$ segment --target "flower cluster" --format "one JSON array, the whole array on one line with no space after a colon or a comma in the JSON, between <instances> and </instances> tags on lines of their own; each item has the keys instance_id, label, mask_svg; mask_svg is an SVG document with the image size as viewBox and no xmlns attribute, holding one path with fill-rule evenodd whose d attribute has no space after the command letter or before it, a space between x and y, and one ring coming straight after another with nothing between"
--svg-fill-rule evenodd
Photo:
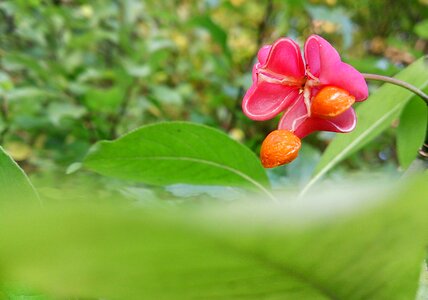
<instances>
[{"instance_id":1,"label":"flower cluster","mask_svg":"<svg viewBox=\"0 0 428 300\"><path fill-rule=\"evenodd\" d=\"M293 40L286 38L279 39L272 45L262 47L258 53L258 62L254 65L252 73L253 84L245 94L242 105L243 111L250 119L261 121L271 119L283 112L277 131L271 132L262 145L261 158L264 167L275 167L291 161L297 156L300 148L300 139L315 131L350 132L356 127L356 117L352 105L355 101L364 101L368 95L367 85L361 73L349 65L341 61L339 54L326 40L319 36L313 34L307 40L304 46L304 60L301 54L299 46Z\"/></svg>"}]
</instances>

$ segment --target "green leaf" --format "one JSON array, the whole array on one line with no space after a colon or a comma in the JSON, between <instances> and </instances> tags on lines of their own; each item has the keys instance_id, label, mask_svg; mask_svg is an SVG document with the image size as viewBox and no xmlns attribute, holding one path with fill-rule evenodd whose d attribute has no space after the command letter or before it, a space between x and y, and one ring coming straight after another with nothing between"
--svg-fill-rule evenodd
<instances>
[{"instance_id":1,"label":"green leaf","mask_svg":"<svg viewBox=\"0 0 428 300\"><path fill-rule=\"evenodd\" d=\"M0 285L0 299L15 300L49 300L52 298L49 298L43 295L36 293L33 292L23 287L18 287L11 285L13 286L9 286L1 287Z\"/></svg>"},{"instance_id":2,"label":"green leaf","mask_svg":"<svg viewBox=\"0 0 428 300\"><path fill-rule=\"evenodd\" d=\"M4 64L9 68L16 70L27 70L34 73L37 76L46 80L49 78L50 74L45 65L41 61L34 59L30 56L27 55L20 52L11 52L6 55L4 59Z\"/></svg>"},{"instance_id":3,"label":"green leaf","mask_svg":"<svg viewBox=\"0 0 428 300\"><path fill-rule=\"evenodd\" d=\"M7 95L9 101L18 101L24 99L28 99L49 98L57 97L61 96L57 93L42 89L38 88L30 87L23 87L21 88L16 88L9 91Z\"/></svg>"},{"instance_id":4,"label":"green leaf","mask_svg":"<svg viewBox=\"0 0 428 300\"><path fill-rule=\"evenodd\" d=\"M346 197L336 191L325 198L314 201L309 205L300 201L291 205L274 205L269 203L239 202L227 206L211 205L194 208L134 209L106 204L99 206L52 206L41 210L7 211L4 218L0 218L0 272L3 280L13 280L55 296L113 299L378 299L412 299L416 294L418 275L428 239L428 219L426 215L426 201L428 194L425 175L421 180L389 192L393 197L379 202L379 193L364 196L371 207L357 210L352 206L345 212L319 216L320 211L332 213L339 203L345 208L351 204ZM353 195L362 188L358 185Z\"/></svg>"},{"instance_id":5,"label":"green leaf","mask_svg":"<svg viewBox=\"0 0 428 300\"><path fill-rule=\"evenodd\" d=\"M384 84L364 102L359 105L356 111L358 121L356 129L352 133L338 135L328 147L323 154L314 172L313 177L305 187L304 192L322 177L326 173L343 160L349 156L362 148L389 127L394 119L398 118L403 108L406 104L415 94L401 87L388 84ZM421 89L425 88L428 84L428 70L426 58L422 58L417 61L399 73L396 78L407 82Z\"/></svg>"},{"instance_id":6,"label":"green leaf","mask_svg":"<svg viewBox=\"0 0 428 300\"><path fill-rule=\"evenodd\" d=\"M207 30L210 34L213 40L220 45L224 53L229 60L231 60L231 54L230 49L227 42L227 35L226 31L213 21L210 16L206 15L207 16L199 16L194 18L190 21L190 25L197 26L201 27Z\"/></svg>"},{"instance_id":7,"label":"green leaf","mask_svg":"<svg viewBox=\"0 0 428 300\"><path fill-rule=\"evenodd\" d=\"M84 107L69 103L52 102L54 103L50 103L47 109L47 113L49 118L53 125L58 126L60 125L61 121L65 118L79 119L80 118L86 113L86 109Z\"/></svg>"},{"instance_id":8,"label":"green leaf","mask_svg":"<svg viewBox=\"0 0 428 300\"><path fill-rule=\"evenodd\" d=\"M414 29L415 33L420 37L426 39L428 39L428 19L425 20L417 24Z\"/></svg>"},{"instance_id":9,"label":"green leaf","mask_svg":"<svg viewBox=\"0 0 428 300\"><path fill-rule=\"evenodd\" d=\"M98 143L90 152L84 161L85 167L104 175L125 179L135 180L156 185L166 185L180 183L211 185L242 186L256 188L268 194L268 191L264 188L269 184L265 171L262 167L258 158L247 148L216 129L201 125L182 122L171 122L145 126L126 135L113 142L105 141Z\"/></svg>"},{"instance_id":10,"label":"green leaf","mask_svg":"<svg viewBox=\"0 0 428 300\"><path fill-rule=\"evenodd\" d=\"M120 103L123 98L125 93L123 87L117 86L107 88L92 88L88 89L85 95L85 104L88 108L90 110L100 113L108 113L113 111L116 112Z\"/></svg>"},{"instance_id":11,"label":"green leaf","mask_svg":"<svg viewBox=\"0 0 428 300\"><path fill-rule=\"evenodd\" d=\"M10 200L18 200L28 202L38 202L38 196L34 188L25 173L3 149L0 145L0 203L5 203Z\"/></svg>"},{"instance_id":12,"label":"green leaf","mask_svg":"<svg viewBox=\"0 0 428 300\"><path fill-rule=\"evenodd\" d=\"M153 97L162 104L164 105L173 106L179 106L183 104L183 99L178 90L176 89L170 88L166 86L159 85L152 88Z\"/></svg>"},{"instance_id":13,"label":"green leaf","mask_svg":"<svg viewBox=\"0 0 428 300\"><path fill-rule=\"evenodd\" d=\"M407 169L412 162L417 156L418 150L423 144L427 127L427 107L425 103L419 99L414 99L407 104L400 117L400 122L397 131L397 153L400 164L403 169Z\"/></svg>"}]
</instances>

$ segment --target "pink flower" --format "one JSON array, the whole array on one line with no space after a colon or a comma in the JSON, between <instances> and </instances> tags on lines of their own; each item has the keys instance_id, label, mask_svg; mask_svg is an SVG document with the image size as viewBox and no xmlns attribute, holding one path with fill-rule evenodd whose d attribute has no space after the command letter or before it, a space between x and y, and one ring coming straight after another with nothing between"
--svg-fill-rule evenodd
<instances>
[{"instance_id":1,"label":"pink flower","mask_svg":"<svg viewBox=\"0 0 428 300\"><path fill-rule=\"evenodd\" d=\"M301 55L300 48L293 40L286 38L279 39L272 45L262 47L258 53L258 61L252 69L253 83L245 95L242 103L243 111L250 119L261 121L270 119L283 112L278 128L292 132L298 137L302 138L315 131L320 130L338 132L348 132L354 130L356 123L355 112L351 106L354 101L364 101L368 96L368 88L363 76L351 66L341 61L339 54L326 40L319 36L313 35L307 39L304 48L304 61ZM314 99L321 102L322 113L315 113L314 109L321 106L314 106ZM336 98L345 99L346 105L335 100ZM345 108L336 110L341 105ZM328 114L328 109L335 110Z\"/></svg>"}]
</instances>

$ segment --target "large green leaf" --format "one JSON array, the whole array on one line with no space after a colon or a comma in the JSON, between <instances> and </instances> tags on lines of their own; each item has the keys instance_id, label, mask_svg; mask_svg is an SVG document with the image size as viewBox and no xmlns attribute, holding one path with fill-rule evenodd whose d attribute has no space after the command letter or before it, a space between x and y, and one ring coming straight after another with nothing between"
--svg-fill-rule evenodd
<instances>
[{"instance_id":1,"label":"large green leaf","mask_svg":"<svg viewBox=\"0 0 428 300\"><path fill-rule=\"evenodd\" d=\"M33 202L38 201L38 196L34 188L30 182L28 178L22 170L6 152L0 146L0 203L3 203L9 200L16 200Z\"/></svg>"},{"instance_id":2,"label":"large green leaf","mask_svg":"<svg viewBox=\"0 0 428 300\"><path fill-rule=\"evenodd\" d=\"M402 168L406 169L417 156L418 150L421 146L423 144L427 128L427 105L418 99L414 99L407 104L400 117L400 122L397 131L397 153L398 159Z\"/></svg>"},{"instance_id":3,"label":"large green leaf","mask_svg":"<svg viewBox=\"0 0 428 300\"><path fill-rule=\"evenodd\" d=\"M363 147L390 126L393 120L397 118L405 105L414 95L413 93L400 87L388 84L384 84L381 88L371 95L364 103L360 104L356 110L358 122L355 130L351 133L338 135L326 149L317 166L314 172L313 177L304 190L305 191L322 177L326 173L343 160ZM422 58L417 61L399 73L396 78L407 82L421 89L428 86L428 73L427 58Z\"/></svg>"},{"instance_id":4,"label":"large green leaf","mask_svg":"<svg viewBox=\"0 0 428 300\"><path fill-rule=\"evenodd\" d=\"M198 208L141 209L113 206L57 206L35 211L8 211L0 220L0 275L4 280L20 282L54 296L117 299L352 299L413 299L416 293L418 276L428 240L428 219L426 213L428 193L426 176L413 184L390 191L393 197L378 203L379 193L364 200L372 205L356 214L355 206L348 207L347 213L319 215L322 210L329 213L348 202L337 190L322 201L318 199L311 205L303 203L300 207L267 203L242 202L227 206L211 205ZM363 188L359 186L352 193Z\"/></svg>"},{"instance_id":5,"label":"large green leaf","mask_svg":"<svg viewBox=\"0 0 428 300\"><path fill-rule=\"evenodd\" d=\"M3 217L6 212L4 205L11 206L15 207L17 212L19 212L23 205L28 208L34 204L38 207L40 202L38 195L25 173L12 158L12 157L5 152L0 145L0 203L2 207L0 211ZM15 299L26 300L45 300L46 298L35 296L37 295L25 296L31 293L24 293L20 290L14 290L7 286L3 286L0 281L0 299L17 300ZM15 206L17 203L19 206Z\"/></svg>"},{"instance_id":6,"label":"large green leaf","mask_svg":"<svg viewBox=\"0 0 428 300\"><path fill-rule=\"evenodd\" d=\"M232 139L222 132L206 126L182 122L170 122L145 126L126 135L113 142L105 141L98 143L90 152L84 161L84 166L101 174L118 178L135 180L156 185L166 185L178 183L213 185L242 186L256 188L269 194L265 187L268 183L267 176L258 159L249 149Z\"/></svg>"}]
</instances>

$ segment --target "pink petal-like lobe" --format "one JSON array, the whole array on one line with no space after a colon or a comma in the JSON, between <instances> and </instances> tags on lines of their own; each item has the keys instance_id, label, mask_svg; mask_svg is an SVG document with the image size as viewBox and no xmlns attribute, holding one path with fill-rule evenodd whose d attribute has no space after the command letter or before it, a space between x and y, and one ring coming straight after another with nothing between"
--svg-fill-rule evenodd
<instances>
[{"instance_id":1,"label":"pink petal-like lobe","mask_svg":"<svg viewBox=\"0 0 428 300\"><path fill-rule=\"evenodd\" d=\"M294 87L263 81L258 81L247 91L242 104L242 108L245 115L251 119L261 121L270 119L274 117L286 108L290 103L294 102L298 95L298 90Z\"/></svg>"},{"instance_id":2,"label":"pink petal-like lobe","mask_svg":"<svg viewBox=\"0 0 428 300\"><path fill-rule=\"evenodd\" d=\"M257 56L258 60L258 61L260 65L264 65L266 62L270 51L272 47L272 45L266 45L259 49Z\"/></svg>"},{"instance_id":3,"label":"pink petal-like lobe","mask_svg":"<svg viewBox=\"0 0 428 300\"><path fill-rule=\"evenodd\" d=\"M303 96L300 96L297 100L284 114L279 122L278 129L282 129L289 130L295 133L295 135L302 139L306 136L315 131L324 131L341 132L343 133L352 131L356 125L356 117L353 108L350 108L340 115L331 119L323 119L311 116L309 118L304 101Z\"/></svg>"},{"instance_id":4,"label":"pink petal-like lobe","mask_svg":"<svg viewBox=\"0 0 428 300\"><path fill-rule=\"evenodd\" d=\"M300 88L300 83L303 79L305 74L304 63L298 45L293 41L289 39L281 39L272 46L268 45L261 48L258 53L258 58L259 62L253 67L252 74L253 84L245 95L242 104L243 112L251 119L261 121L271 119L284 110L292 103L294 103Z\"/></svg>"},{"instance_id":5,"label":"pink petal-like lobe","mask_svg":"<svg viewBox=\"0 0 428 300\"><path fill-rule=\"evenodd\" d=\"M322 75L320 79L321 84L326 85L335 86L346 90L355 97L355 101L361 101L365 100L368 96L368 87L366 82L364 78L361 73L351 66L343 62L339 62L334 65L327 67L322 70Z\"/></svg>"},{"instance_id":6,"label":"pink petal-like lobe","mask_svg":"<svg viewBox=\"0 0 428 300\"><path fill-rule=\"evenodd\" d=\"M346 133L351 131L355 128L356 124L356 116L353 108L349 108L349 109L340 115L332 119L324 119L313 117L308 117L295 129L294 133L301 139L315 131L326 131Z\"/></svg>"},{"instance_id":7,"label":"pink petal-like lobe","mask_svg":"<svg viewBox=\"0 0 428 300\"><path fill-rule=\"evenodd\" d=\"M265 64L260 67L274 73L279 74L299 80L305 76L305 66L301 54L299 46L292 40L287 38L280 39L273 44L268 56Z\"/></svg>"},{"instance_id":8,"label":"pink petal-like lobe","mask_svg":"<svg viewBox=\"0 0 428 300\"><path fill-rule=\"evenodd\" d=\"M317 35L312 35L305 41L304 52L305 60L311 74L318 78L322 75L322 71L327 67L337 63L341 61L340 56L334 47L324 39Z\"/></svg>"},{"instance_id":9,"label":"pink petal-like lobe","mask_svg":"<svg viewBox=\"0 0 428 300\"><path fill-rule=\"evenodd\" d=\"M279 121L278 129L288 130L293 132L308 118L308 114L307 109L304 102L303 94L300 94L296 100L285 112L281 118L280 123Z\"/></svg>"},{"instance_id":10,"label":"pink petal-like lobe","mask_svg":"<svg viewBox=\"0 0 428 300\"><path fill-rule=\"evenodd\" d=\"M312 35L307 40L305 44L305 57L308 68L312 75L316 76L320 80L320 84L324 86L335 86L347 90L350 94L354 96L356 101L364 101L368 96L368 88L364 78L361 73L351 66L341 61L339 54L326 40L316 35Z\"/></svg>"}]
</instances>

